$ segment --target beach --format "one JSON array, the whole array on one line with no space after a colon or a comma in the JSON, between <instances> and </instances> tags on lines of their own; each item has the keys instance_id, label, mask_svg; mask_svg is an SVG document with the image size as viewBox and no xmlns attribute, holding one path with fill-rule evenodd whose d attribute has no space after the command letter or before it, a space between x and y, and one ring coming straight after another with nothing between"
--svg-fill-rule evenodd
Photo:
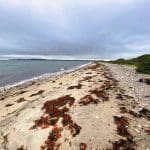
<instances>
[{"instance_id":1,"label":"beach","mask_svg":"<svg viewBox=\"0 0 150 150\"><path fill-rule=\"evenodd\" d=\"M0 149L3 150L59 150L122 150L146 150L150 149L149 143L150 141L150 89L149 85L144 82L138 82L142 78L150 78L150 75L137 74L134 67L104 63L93 62L70 70L43 76L39 78L36 78L22 84L17 84L13 87L9 87L0 91Z\"/></svg>"}]
</instances>

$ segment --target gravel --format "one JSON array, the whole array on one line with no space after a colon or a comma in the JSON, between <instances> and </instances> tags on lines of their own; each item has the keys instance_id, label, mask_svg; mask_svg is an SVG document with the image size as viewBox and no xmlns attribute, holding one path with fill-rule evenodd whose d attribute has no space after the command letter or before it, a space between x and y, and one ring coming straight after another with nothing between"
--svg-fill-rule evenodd
<instances>
[{"instance_id":1,"label":"gravel","mask_svg":"<svg viewBox=\"0 0 150 150\"><path fill-rule=\"evenodd\" d=\"M126 90L126 93L131 96L134 97L135 101L139 104L139 107L145 107L149 109L150 111L150 85L147 84L143 82L139 82L139 79L144 78L150 78L150 75L148 75L136 73L135 68L136 67L124 65L111 64L105 63L103 64L108 67L113 75L119 82L120 87L125 90Z\"/></svg>"}]
</instances>

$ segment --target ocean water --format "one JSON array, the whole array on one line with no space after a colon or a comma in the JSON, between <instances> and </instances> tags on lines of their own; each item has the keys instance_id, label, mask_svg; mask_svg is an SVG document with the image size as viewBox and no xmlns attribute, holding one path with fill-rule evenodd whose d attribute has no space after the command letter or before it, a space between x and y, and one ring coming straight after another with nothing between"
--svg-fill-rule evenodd
<instances>
[{"instance_id":1,"label":"ocean water","mask_svg":"<svg viewBox=\"0 0 150 150\"><path fill-rule=\"evenodd\" d=\"M59 61L55 60L0 60L0 87L1 87L19 82L23 80L24 80L39 76L43 74L50 73L52 73L60 71L62 67L63 68L69 69L85 64L89 62L87 61L67 61L63 60Z\"/></svg>"}]
</instances>

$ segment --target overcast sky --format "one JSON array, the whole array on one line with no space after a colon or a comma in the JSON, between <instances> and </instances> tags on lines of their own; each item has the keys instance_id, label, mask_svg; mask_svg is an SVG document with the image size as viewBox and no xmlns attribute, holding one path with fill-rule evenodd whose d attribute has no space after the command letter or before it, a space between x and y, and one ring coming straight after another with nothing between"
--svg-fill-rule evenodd
<instances>
[{"instance_id":1,"label":"overcast sky","mask_svg":"<svg viewBox=\"0 0 150 150\"><path fill-rule=\"evenodd\" d=\"M37 55L44 55L52 57L77 58L108 58L132 57L146 53L150 53L150 0L0 0L0 55Z\"/></svg>"}]
</instances>

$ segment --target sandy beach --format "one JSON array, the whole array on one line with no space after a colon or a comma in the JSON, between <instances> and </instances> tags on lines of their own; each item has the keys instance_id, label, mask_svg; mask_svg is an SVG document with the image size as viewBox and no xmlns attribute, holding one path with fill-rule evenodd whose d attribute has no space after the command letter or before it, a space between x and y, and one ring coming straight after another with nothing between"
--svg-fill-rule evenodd
<instances>
[{"instance_id":1,"label":"sandy beach","mask_svg":"<svg viewBox=\"0 0 150 150\"><path fill-rule=\"evenodd\" d=\"M92 63L74 70L66 72L62 74L58 74L38 80L31 81L30 84L19 85L8 90L0 92L0 150L150 150L150 86L144 82L139 82L139 79L144 78L150 78L150 75L136 74L134 67L110 64L104 63L100 64Z\"/></svg>"}]
</instances>

